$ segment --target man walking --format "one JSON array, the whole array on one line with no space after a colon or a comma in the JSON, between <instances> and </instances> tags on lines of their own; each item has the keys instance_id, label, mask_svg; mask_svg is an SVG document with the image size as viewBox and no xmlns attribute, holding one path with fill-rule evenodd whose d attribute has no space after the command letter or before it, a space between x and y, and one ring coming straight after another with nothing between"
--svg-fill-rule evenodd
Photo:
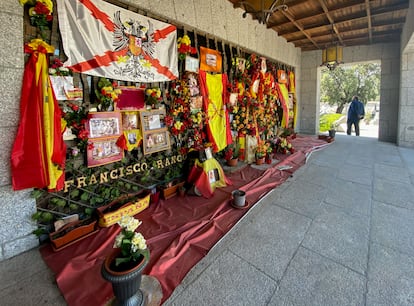
<instances>
[{"instance_id":1,"label":"man walking","mask_svg":"<svg viewBox=\"0 0 414 306\"><path fill-rule=\"evenodd\" d=\"M360 136L359 121L364 118L365 112L363 102L359 101L357 96L354 96L348 110L347 125L347 134L351 136L352 125L354 125L356 136Z\"/></svg>"}]
</instances>

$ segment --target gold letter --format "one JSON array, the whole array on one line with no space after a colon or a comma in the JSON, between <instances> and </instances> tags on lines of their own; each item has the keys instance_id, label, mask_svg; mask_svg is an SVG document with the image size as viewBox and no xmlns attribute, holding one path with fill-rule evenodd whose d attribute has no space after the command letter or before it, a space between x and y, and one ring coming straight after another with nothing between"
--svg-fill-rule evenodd
<instances>
[{"instance_id":1,"label":"gold letter","mask_svg":"<svg viewBox=\"0 0 414 306\"><path fill-rule=\"evenodd\" d=\"M78 177L77 180L77 188L84 187L86 187L87 186L86 181L86 177L85 177L81 176L83 177Z\"/></svg>"},{"instance_id":2,"label":"gold letter","mask_svg":"<svg viewBox=\"0 0 414 306\"><path fill-rule=\"evenodd\" d=\"M160 169L164 168L163 163L163 162L161 159L156 161L157 163L157 168Z\"/></svg>"},{"instance_id":3,"label":"gold letter","mask_svg":"<svg viewBox=\"0 0 414 306\"><path fill-rule=\"evenodd\" d=\"M116 173L117 171L117 169L114 169L110 171L110 178L113 179L117 179L118 177Z\"/></svg>"},{"instance_id":4,"label":"gold letter","mask_svg":"<svg viewBox=\"0 0 414 306\"><path fill-rule=\"evenodd\" d=\"M126 167L126 175L128 176L132 174L133 174L133 167L134 166L130 165Z\"/></svg>"},{"instance_id":5,"label":"gold letter","mask_svg":"<svg viewBox=\"0 0 414 306\"><path fill-rule=\"evenodd\" d=\"M100 173L100 183L102 184L104 182L108 182L108 172L103 172L105 173Z\"/></svg>"},{"instance_id":6,"label":"gold letter","mask_svg":"<svg viewBox=\"0 0 414 306\"><path fill-rule=\"evenodd\" d=\"M89 185L96 184L97 182L96 176L93 174L92 174L89 181Z\"/></svg>"},{"instance_id":7,"label":"gold letter","mask_svg":"<svg viewBox=\"0 0 414 306\"><path fill-rule=\"evenodd\" d=\"M64 192L68 192L68 187L69 189L70 185L74 183L74 180L67 180L69 181L65 181L64 184Z\"/></svg>"}]
</instances>

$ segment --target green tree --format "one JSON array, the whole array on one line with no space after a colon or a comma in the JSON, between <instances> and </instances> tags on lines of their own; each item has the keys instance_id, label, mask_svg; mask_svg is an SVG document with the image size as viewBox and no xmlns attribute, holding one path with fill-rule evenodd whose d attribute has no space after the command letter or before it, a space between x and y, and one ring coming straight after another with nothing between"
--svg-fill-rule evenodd
<instances>
[{"instance_id":1,"label":"green tree","mask_svg":"<svg viewBox=\"0 0 414 306\"><path fill-rule=\"evenodd\" d=\"M379 95L380 76L381 72L380 65L376 63L368 63L366 64L362 64L350 66L340 66L333 70L323 70L321 80L321 102L326 103L332 106L336 106L336 113L342 113L343 110L346 104L352 100L352 96L357 95L364 104L368 101L377 99Z\"/></svg>"}]
</instances>

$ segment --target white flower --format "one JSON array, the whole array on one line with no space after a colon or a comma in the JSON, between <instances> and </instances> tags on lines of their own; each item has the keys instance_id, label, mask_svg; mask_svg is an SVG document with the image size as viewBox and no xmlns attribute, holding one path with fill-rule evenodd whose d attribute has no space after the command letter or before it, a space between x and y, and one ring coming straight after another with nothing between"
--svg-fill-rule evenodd
<instances>
[{"instance_id":1,"label":"white flower","mask_svg":"<svg viewBox=\"0 0 414 306\"><path fill-rule=\"evenodd\" d=\"M134 232L142 222L130 216L123 216L119 222L118 223L122 228L128 231Z\"/></svg>"},{"instance_id":2,"label":"white flower","mask_svg":"<svg viewBox=\"0 0 414 306\"><path fill-rule=\"evenodd\" d=\"M124 235L125 234L121 233L120 234L119 233L115 239L114 245L113 248L120 248L121 246L123 238L124 240Z\"/></svg>"},{"instance_id":3,"label":"white flower","mask_svg":"<svg viewBox=\"0 0 414 306\"><path fill-rule=\"evenodd\" d=\"M131 241L131 251L134 252L138 251L139 250L144 250L147 248L145 239L141 233L135 233Z\"/></svg>"}]
</instances>

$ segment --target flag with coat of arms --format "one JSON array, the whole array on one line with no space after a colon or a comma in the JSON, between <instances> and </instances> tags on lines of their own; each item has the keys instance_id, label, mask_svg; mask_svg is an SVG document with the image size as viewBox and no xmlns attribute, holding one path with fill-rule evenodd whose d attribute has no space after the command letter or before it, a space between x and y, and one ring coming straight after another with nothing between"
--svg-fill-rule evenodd
<instances>
[{"instance_id":1,"label":"flag with coat of arms","mask_svg":"<svg viewBox=\"0 0 414 306\"><path fill-rule=\"evenodd\" d=\"M150 18L141 15L105 2L101 0L57 0L58 15L63 47L67 60L63 65L77 72L113 79L136 82L160 82L172 80L178 78L178 62L176 42L177 31L175 26Z\"/></svg>"}]
</instances>

